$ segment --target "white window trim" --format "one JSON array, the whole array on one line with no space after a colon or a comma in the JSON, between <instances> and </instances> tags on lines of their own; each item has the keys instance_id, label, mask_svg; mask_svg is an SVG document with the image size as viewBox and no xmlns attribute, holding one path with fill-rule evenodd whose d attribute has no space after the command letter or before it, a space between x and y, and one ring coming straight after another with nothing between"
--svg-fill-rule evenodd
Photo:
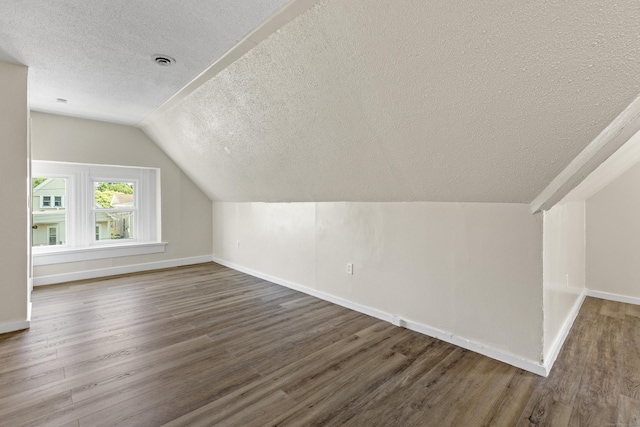
<instances>
[{"instance_id":1,"label":"white window trim","mask_svg":"<svg viewBox=\"0 0 640 427\"><path fill-rule=\"evenodd\" d=\"M75 262L111 258L160 253L165 252L166 242L150 242L148 243L134 243L112 244L101 246L94 246L83 248L71 248L63 246L57 246L57 250L45 250L51 248L56 248L53 246L36 247L43 250L33 254L33 265L36 266Z\"/></svg>"},{"instance_id":2,"label":"white window trim","mask_svg":"<svg viewBox=\"0 0 640 427\"><path fill-rule=\"evenodd\" d=\"M42 161L32 161L32 175L56 178L65 178L67 183L66 200L66 245L46 246L33 246L33 265L35 266L138 255L164 252L166 243L161 241L160 206L160 170L155 168L114 166ZM95 240L94 181L117 182L136 182L135 196L136 226L133 239L100 241Z\"/></svg>"}]
</instances>

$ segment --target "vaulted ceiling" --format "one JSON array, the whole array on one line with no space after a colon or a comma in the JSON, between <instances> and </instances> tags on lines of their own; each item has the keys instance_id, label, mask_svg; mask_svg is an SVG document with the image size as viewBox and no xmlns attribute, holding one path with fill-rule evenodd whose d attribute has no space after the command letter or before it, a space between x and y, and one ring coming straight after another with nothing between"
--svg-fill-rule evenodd
<instances>
[{"instance_id":1,"label":"vaulted ceiling","mask_svg":"<svg viewBox=\"0 0 640 427\"><path fill-rule=\"evenodd\" d=\"M172 94L178 92L139 124L213 200L244 201L412 201L530 202L630 105L640 91L640 4L633 0L584 2L549 1L541 2L508 1L425 2L421 0L380 0L326 1L294 0L283 10L180 91L173 89L196 76L192 72L124 120L136 121ZM214 14L191 10L185 3L167 15L190 12L175 25L181 37L168 37L175 49L163 52L161 44L140 52L137 45L124 42L130 38L146 43L145 31L98 50L106 54L126 52L149 64L151 53L166 53L195 59L202 48L192 48L192 30L202 45L218 43L205 33L197 33ZM200 7L224 6L230 20L222 28L229 33L227 49L280 5L275 0L255 14L253 4L201 1ZM99 46L97 31L85 26L65 37L80 41L77 46ZM103 2L101 8L87 8L92 14L113 16L112 2ZM126 86L123 94L134 100L149 88ZM201 60L210 64L219 58L222 47ZM139 20L128 17L127 29L134 31ZM149 22L166 22L156 13L149 16ZM60 95L34 85L50 98ZM32 101L35 108L46 108Z\"/></svg>"}]
</instances>

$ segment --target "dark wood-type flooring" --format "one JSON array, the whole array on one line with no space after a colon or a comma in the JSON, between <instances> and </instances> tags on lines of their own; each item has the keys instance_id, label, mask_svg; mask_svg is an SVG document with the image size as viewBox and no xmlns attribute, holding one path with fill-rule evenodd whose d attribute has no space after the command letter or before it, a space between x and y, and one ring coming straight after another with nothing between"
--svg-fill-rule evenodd
<instances>
[{"instance_id":1,"label":"dark wood-type flooring","mask_svg":"<svg viewBox=\"0 0 640 427\"><path fill-rule=\"evenodd\" d=\"M32 329L0 336L0 426L100 426L109 425L160 426L346 425L357 426L581 426L640 425L640 307L587 298L550 376L546 379L483 356L212 263L138 274L38 288L33 293Z\"/></svg>"}]
</instances>

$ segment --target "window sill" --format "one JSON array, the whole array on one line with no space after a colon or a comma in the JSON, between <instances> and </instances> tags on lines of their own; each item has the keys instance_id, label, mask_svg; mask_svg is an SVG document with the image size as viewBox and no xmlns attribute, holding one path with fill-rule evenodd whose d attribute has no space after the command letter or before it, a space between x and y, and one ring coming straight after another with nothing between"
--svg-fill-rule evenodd
<instances>
[{"instance_id":1,"label":"window sill","mask_svg":"<svg viewBox=\"0 0 640 427\"><path fill-rule=\"evenodd\" d=\"M36 252L36 248L34 248L33 255L33 265L36 266L67 263L100 259L122 257L158 253L164 253L167 242L146 242L144 243L136 242L134 243L112 244L101 246L94 246L78 248L70 248L62 247L51 250Z\"/></svg>"}]
</instances>

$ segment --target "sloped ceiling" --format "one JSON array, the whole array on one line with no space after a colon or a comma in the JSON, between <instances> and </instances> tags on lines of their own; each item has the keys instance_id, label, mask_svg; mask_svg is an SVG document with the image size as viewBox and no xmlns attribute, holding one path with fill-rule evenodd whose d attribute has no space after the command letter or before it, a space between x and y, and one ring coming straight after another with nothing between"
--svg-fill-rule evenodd
<instances>
[{"instance_id":1,"label":"sloped ceiling","mask_svg":"<svg viewBox=\"0 0 640 427\"><path fill-rule=\"evenodd\" d=\"M629 0L614 2L514 1L425 2L421 0L336 0L320 2L267 38L228 67L153 113L141 126L213 200L236 201L418 201L529 202L635 98L640 90L640 3Z\"/></svg>"}]
</instances>

